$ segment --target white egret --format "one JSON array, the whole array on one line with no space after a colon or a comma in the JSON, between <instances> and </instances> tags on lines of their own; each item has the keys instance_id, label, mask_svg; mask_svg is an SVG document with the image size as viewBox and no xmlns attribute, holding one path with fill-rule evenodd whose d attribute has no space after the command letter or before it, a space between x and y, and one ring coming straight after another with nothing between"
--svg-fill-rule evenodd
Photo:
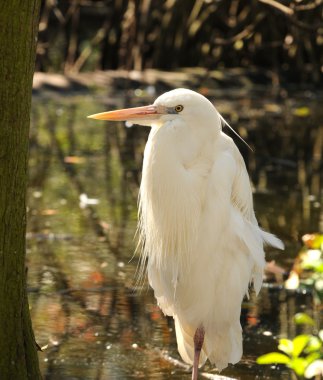
<instances>
[{"instance_id":1,"label":"white egret","mask_svg":"<svg viewBox=\"0 0 323 380\"><path fill-rule=\"evenodd\" d=\"M240 323L241 304L252 282L257 294L261 287L265 262L264 243L283 250L283 243L273 235L263 231L258 225L253 208L252 192L247 171L242 157L233 140L222 132L222 118L210 101L198 93L185 89L176 89L159 96L152 105L100 113L88 117L103 120L126 121L151 127L144 154L142 177L139 196L139 228L142 250L141 263L143 268L147 267L149 281L159 305L165 314L174 317L179 354L184 361L193 365L192 379L197 380L199 366L209 359L220 371L230 363L236 363L242 358L242 331Z\"/></svg>"}]
</instances>

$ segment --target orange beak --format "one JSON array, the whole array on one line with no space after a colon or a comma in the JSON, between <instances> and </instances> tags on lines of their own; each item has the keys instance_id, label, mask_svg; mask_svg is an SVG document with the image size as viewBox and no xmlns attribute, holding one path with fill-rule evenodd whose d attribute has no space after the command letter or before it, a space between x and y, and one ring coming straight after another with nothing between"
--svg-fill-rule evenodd
<instances>
[{"instance_id":1,"label":"orange beak","mask_svg":"<svg viewBox=\"0 0 323 380\"><path fill-rule=\"evenodd\" d=\"M121 121L133 120L140 119L153 119L157 117L164 112L158 112L160 111L157 106L151 105L147 105L149 106L138 107L126 109L123 109L95 114L88 116L88 118L96 119L100 120Z\"/></svg>"}]
</instances>

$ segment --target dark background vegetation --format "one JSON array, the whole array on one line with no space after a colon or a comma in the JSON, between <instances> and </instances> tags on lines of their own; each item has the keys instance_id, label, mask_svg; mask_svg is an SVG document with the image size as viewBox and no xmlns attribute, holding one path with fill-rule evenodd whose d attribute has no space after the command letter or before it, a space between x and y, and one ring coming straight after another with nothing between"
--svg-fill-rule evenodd
<instances>
[{"instance_id":1,"label":"dark background vegetation","mask_svg":"<svg viewBox=\"0 0 323 380\"><path fill-rule=\"evenodd\" d=\"M268 73L273 83L291 82L317 85L322 83L322 69L323 65L322 48L323 43L322 0L283 0L279 2L275 0L59 0L43 0L41 15L36 70L50 72L70 72L119 69L138 70L153 68L164 70L173 70L185 67L202 67L210 70L228 68L245 68L248 73Z\"/></svg>"}]
</instances>

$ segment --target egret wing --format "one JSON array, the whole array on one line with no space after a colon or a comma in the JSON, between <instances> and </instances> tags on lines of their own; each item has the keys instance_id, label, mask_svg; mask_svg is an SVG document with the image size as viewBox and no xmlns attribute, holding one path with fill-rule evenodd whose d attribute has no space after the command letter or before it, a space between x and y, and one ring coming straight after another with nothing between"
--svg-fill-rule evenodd
<instances>
[{"instance_id":1,"label":"egret wing","mask_svg":"<svg viewBox=\"0 0 323 380\"><path fill-rule=\"evenodd\" d=\"M258 293L262 284L263 270L265 264L264 243L280 249L284 248L283 243L275 236L262 230L259 226L254 212L252 192L250 181L244 161L238 149L232 141L232 148L234 157L237 164L236 174L233 182L231 200L234 207L241 215L243 222L242 228L236 231L239 233L241 239L247 247L254 261L254 264L252 278L256 292Z\"/></svg>"}]
</instances>

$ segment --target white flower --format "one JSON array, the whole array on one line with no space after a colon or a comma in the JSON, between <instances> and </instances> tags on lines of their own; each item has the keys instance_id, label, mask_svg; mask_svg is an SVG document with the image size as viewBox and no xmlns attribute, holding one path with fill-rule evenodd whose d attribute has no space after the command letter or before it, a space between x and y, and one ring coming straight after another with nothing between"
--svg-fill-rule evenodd
<instances>
[{"instance_id":1,"label":"white flower","mask_svg":"<svg viewBox=\"0 0 323 380\"><path fill-rule=\"evenodd\" d=\"M305 378L311 378L318 375L323 375L323 360L316 360L313 362L306 368L305 373Z\"/></svg>"}]
</instances>

